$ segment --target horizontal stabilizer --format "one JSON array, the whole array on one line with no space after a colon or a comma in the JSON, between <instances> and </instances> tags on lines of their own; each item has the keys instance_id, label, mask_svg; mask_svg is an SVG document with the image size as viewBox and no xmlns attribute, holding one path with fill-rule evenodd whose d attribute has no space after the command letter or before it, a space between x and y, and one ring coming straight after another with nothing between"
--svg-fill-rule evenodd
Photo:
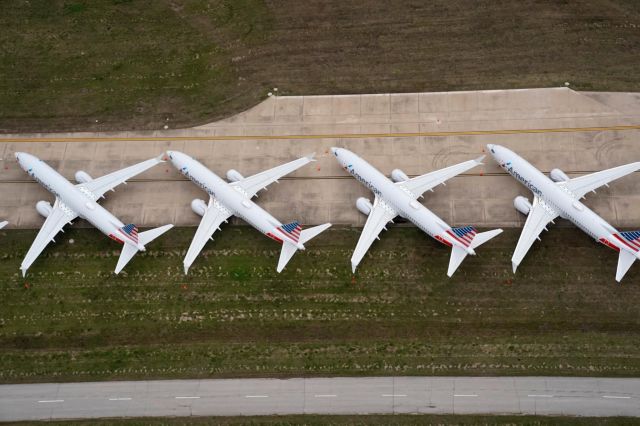
<instances>
[{"instance_id":1,"label":"horizontal stabilizer","mask_svg":"<svg viewBox=\"0 0 640 426\"><path fill-rule=\"evenodd\" d=\"M280 273L284 268L293 256L297 250L297 247L291 243L285 240L282 245L281 253L280 256L277 268L277 272Z\"/></svg>"},{"instance_id":2,"label":"horizontal stabilizer","mask_svg":"<svg viewBox=\"0 0 640 426\"><path fill-rule=\"evenodd\" d=\"M473 249L478 247L503 232L502 228L489 231L483 232L478 234L474 237L470 247Z\"/></svg>"},{"instance_id":3,"label":"horizontal stabilizer","mask_svg":"<svg viewBox=\"0 0 640 426\"><path fill-rule=\"evenodd\" d=\"M331 227L331 223L327 223L325 224L316 226L302 231L300 237L300 243L304 244L306 242L310 240L315 237L322 232Z\"/></svg>"},{"instance_id":4,"label":"horizontal stabilizer","mask_svg":"<svg viewBox=\"0 0 640 426\"><path fill-rule=\"evenodd\" d=\"M616 276L616 281L619 283L634 262L636 258L634 254L626 250L622 249L619 253L619 257L618 262Z\"/></svg>"},{"instance_id":5,"label":"horizontal stabilizer","mask_svg":"<svg viewBox=\"0 0 640 426\"><path fill-rule=\"evenodd\" d=\"M447 274L450 278L457 269L468 254L466 250L456 245L453 245L449 264Z\"/></svg>"},{"instance_id":6,"label":"horizontal stabilizer","mask_svg":"<svg viewBox=\"0 0 640 426\"><path fill-rule=\"evenodd\" d=\"M152 241L172 228L174 224L168 224L163 226L146 231L139 234L139 244L145 245Z\"/></svg>"},{"instance_id":7,"label":"horizontal stabilizer","mask_svg":"<svg viewBox=\"0 0 640 426\"><path fill-rule=\"evenodd\" d=\"M128 243L124 243L115 271L116 274L119 274L122 270L128 263L138 251L138 248L132 244Z\"/></svg>"}]
</instances>

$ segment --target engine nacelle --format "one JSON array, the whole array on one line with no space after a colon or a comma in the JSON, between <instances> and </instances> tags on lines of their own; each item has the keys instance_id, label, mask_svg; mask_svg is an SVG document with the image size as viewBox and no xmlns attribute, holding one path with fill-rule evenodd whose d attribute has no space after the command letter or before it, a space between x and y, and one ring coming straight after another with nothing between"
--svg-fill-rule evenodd
<instances>
[{"instance_id":1,"label":"engine nacelle","mask_svg":"<svg viewBox=\"0 0 640 426\"><path fill-rule=\"evenodd\" d=\"M234 169L231 169L227 171L226 176L228 181L231 182L236 182L244 179L244 178L238 171Z\"/></svg>"},{"instance_id":2,"label":"engine nacelle","mask_svg":"<svg viewBox=\"0 0 640 426\"><path fill-rule=\"evenodd\" d=\"M91 176L87 173L81 170L76 172L75 176L75 180L80 184L90 182L93 180Z\"/></svg>"},{"instance_id":3,"label":"engine nacelle","mask_svg":"<svg viewBox=\"0 0 640 426\"><path fill-rule=\"evenodd\" d=\"M551 170L549 174L550 178L555 182L565 182L570 180L570 178L561 170L556 168L556 169Z\"/></svg>"},{"instance_id":4,"label":"engine nacelle","mask_svg":"<svg viewBox=\"0 0 640 426\"><path fill-rule=\"evenodd\" d=\"M44 201L38 201L36 205L36 209L39 214L45 218L49 216L53 209L52 205L48 202Z\"/></svg>"},{"instance_id":5,"label":"engine nacelle","mask_svg":"<svg viewBox=\"0 0 640 426\"><path fill-rule=\"evenodd\" d=\"M519 196L514 199L514 207L521 213L525 215L528 215L532 207L532 206L528 199L523 196Z\"/></svg>"},{"instance_id":6,"label":"engine nacelle","mask_svg":"<svg viewBox=\"0 0 640 426\"><path fill-rule=\"evenodd\" d=\"M357 199L356 204L357 209L362 213L366 215L369 215L373 207L370 201L370 200L369 200L363 197L361 197Z\"/></svg>"},{"instance_id":7,"label":"engine nacelle","mask_svg":"<svg viewBox=\"0 0 640 426\"><path fill-rule=\"evenodd\" d=\"M193 199L191 203L191 207L193 211L197 214L202 217L205 213L207 208L207 206L204 200L200 199Z\"/></svg>"},{"instance_id":8,"label":"engine nacelle","mask_svg":"<svg viewBox=\"0 0 640 426\"><path fill-rule=\"evenodd\" d=\"M407 181L410 179L409 178L402 170L398 169L394 169L391 173L391 177L394 182L402 182Z\"/></svg>"}]
</instances>

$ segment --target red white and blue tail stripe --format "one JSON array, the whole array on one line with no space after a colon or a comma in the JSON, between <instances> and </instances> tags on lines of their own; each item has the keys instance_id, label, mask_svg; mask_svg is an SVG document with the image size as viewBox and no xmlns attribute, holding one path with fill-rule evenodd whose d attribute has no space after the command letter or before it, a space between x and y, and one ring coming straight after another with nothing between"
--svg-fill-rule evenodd
<instances>
[{"instance_id":1,"label":"red white and blue tail stripe","mask_svg":"<svg viewBox=\"0 0 640 426\"><path fill-rule=\"evenodd\" d=\"M626 232L621 232L617 234L614 234L614 238L615 237L626 246L635 252L638 252L640 249L640 231L624 231Z\"/></svg>"},{"instance_id":2,"label":"red white and blue tail stripe","mask_svg":"<svg viewBox=\"0 0 640 426\"><path fill-rule=\"evenodd\" d=\"M466 247L469 247L475 236L476 236L477 232L476 228L472 226L465 226L467 227L456 228L452 228L447 231L447 234Z\"/></svg>"},{"instance_id":3,"label":"red white and blue tail stripe","mask_svg":"<svg viewBox=\"0 0 640 426\"><path fill-rule=\"evenodd\" d=\"M280 232L286 235L290 238L297 243L299 239L302 228L298 222L296 221L283 225L277 228Z\"/></svg>"},{"instance_id":4,"label":"red white and blue tail stripe","mask_svg":"<svg viewBox=\"0 0 640 426\"><path fill-rule=\"evenodd\" d=\"M128 224L121 228L121 232L122 231L127 235L137 244L138 244L138 229L136 225L132 224Z\"/></svg>"}]
</instances>

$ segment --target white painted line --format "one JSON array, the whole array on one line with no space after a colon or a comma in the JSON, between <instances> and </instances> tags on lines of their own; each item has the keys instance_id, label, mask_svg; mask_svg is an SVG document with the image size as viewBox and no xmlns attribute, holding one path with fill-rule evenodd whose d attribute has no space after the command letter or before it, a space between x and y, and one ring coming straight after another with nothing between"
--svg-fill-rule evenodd
<instances>
[{"instance_id":1,"label":"white painted line","mask_svg":"<svg viewBox=\"0 0 640 426\"><path fill-rule=\"evenodd\" d=\"M120 397L118 398L109 398L109 401L127 401L132 399L133 398L125 397Z\"/></svg>"},{"instance_id":2,"label":"white painted line","mask_svg":"<svg viewBox=\"0 0 640 426\"><path fill-rule=\"evenodd\" d=\"M246 395L245 398L267 398L270 396L266 395Z\"/></svg>"},{"instance_id":3,"label":"white painted line","mask_svg":"<svg viewBox=\"0 0 640 426\"><path fill-rule=\"evenodd\" d=\"M454 394L454 397L478 397L478 395L476 394Z\"/></svg>"},{"instance_id":4,"label":"white painted line","mask_svg":"<svg viewBox=\"0 0 640 426\"><path fill-rule=\"evenodd\" d=\"M64 400L60 399L56 400L39 400L38 403L53 403L64 402Z\"/></svg>"},{"instance_id":5,"label":"white painted line","mask_svg":"<svg viewBox=\"0 0 640 426\"><path fill-rule=\"evenodd\" d=\"M405 397L408 395L404 394L382 394L383 397Z\"/></svg>"},{"instance_id":6,"label":"white painted line","mask_svg":"<svg viewBox=\"0 0 640 426\"><path fill-rule=\"evenodd\" d=\"M337 395L333 394L316 394L318 395L314 395L314 397L319 398L326 398L337 397Z\"/></svg>"},{"instance_id":7,"label":"white painted line","mask_svg":"<svg viewBox=\"0 0 640 426\"><path fill-rule=\"evenodd\" d=\"M603 395L603 398L612 399L629 399L632 397L626 396L615 396Z\"/></svg>"},{"instance_id":8,"label":"white painted line","mask_svg":"<svg viewBox=\"0 0 640 426\"><path fill-rule=\"evenodd\" d=\"M535 394L526 395L529 397L538 398L552 398L553 396L553 395Z\"/></svg>"},{"instance_id":9,"label":"white painted line","mask_svg":"<svg viewBox=\"0 0 640 426\"><path fill-rule=\"evenodd\" d=\"M198 396L176 396L175 399L200 399L200 397Z\"/></svg>"}]
</instances>

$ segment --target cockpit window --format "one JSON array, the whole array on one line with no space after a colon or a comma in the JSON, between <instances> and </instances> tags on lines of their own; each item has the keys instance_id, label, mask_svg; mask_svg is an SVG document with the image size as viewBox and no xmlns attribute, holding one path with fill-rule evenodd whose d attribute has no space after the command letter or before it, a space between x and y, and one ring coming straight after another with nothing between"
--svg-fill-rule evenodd
<instances>
[{"instance_id":1,"label":"cockpit window","mask_svg":"<svg viewBox=\"0 0 640 426\"><path fill-rule=\"evenodd\" d=\"M495 152L493 148L491 149L491 153L494 153L495 155Z\"/></svg>"}]
</instances>

